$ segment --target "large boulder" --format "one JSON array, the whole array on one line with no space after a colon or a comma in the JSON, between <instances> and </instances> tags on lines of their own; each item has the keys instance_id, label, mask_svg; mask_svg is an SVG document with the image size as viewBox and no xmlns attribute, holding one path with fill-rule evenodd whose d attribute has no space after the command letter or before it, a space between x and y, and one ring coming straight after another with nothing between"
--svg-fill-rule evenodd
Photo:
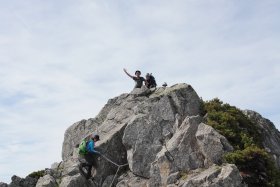
<instances>
[{"instance_id":1,"label":"large boulder","mask_svg":"<svg viewBox=\"0 0 280 187\"><path fill-rule=\"evenodd\" d=\"M56 180L50 175L48 174L40 178L39 179L36 185L36 187L56 187L57 185Z\"/></svg>"},{"instance_id":2,"label":"large boulder","mask_svg":"<svg viewBox=\"0 0 280 187\"><path fill-rule=\"evenodd\" d=\"M228 142L225 138L215 131L212 127L208 126L201 122L201 117L197 116L188 117L184 120L180 126L178 126L173 137L168 141L167 141L165 146L157 155L157 157L153 163L150 172L150 186L164 186L168 184L168 178L178 172L183 171L187 172L199 168L207 168L215 164L221 164L223 155L227 152L233 150L232 146Z\"/></svg>"},{"instance_id":3,"label":"large boulder","mask_svg":"<svg viewBox=\"0 0 280 187\"><path fill-rule=\"evenodd\" d=\"M144 88L142 89L135 89L129 94L123 94L118 97L109 100L95 119L83 120L74 124L66 130L63 146L62 157L64 163L70 162L74 162L73 165L77 165L78 156L77 151L77 146L83 138L94 132L100 134L101 140L95 144L97 148L109 161L103 157L96 158L97 166L95 169L95 179L99 181L104 181L107 176L115 174L118 168L113 164L110 161L121 164L129 163L129 167L133 172L145 177L149 177L150 166L156 157L157 153L163 148L163 143L173 135L174 128L177 118L184 118L187 116L199 115L200 112L201 100L191 86L186 84L178 84L171 87L163 89L163 88L153 90L153 92ZM65 172L65 174L70 175L70 171Z\"/></svg>"},{"instance_id":4,"label":"large boulder","mask_svg":"<svg viewBox=\"0 0 280 187\"><path fill-rule=\"evenodd\" d=\"M95 118L91 118L87 120L82 120L75 123L66 130L64 135L64 139L62 147L62 157L63 161L67 160L67 159L75 157L74 153L76 149L75 149L82 139L86 138L93 133L99 133L103 135L101 137L104 141L104 136L114 134L108 131L114 131L118 133L119 125L124 125L132 114L131 108L137 105L137 101L133 102L134 96L127 94L123 94L118 97L111 99L106 104ZM118 129L114 128L117 127Z\"/></svg>"},{"instance_id":5,"label":"large boulder","mask_svg":"<svg viewBox=\"0 0 280 187\"><path fill-rule=\"evenodd\" d=\"M208 187L242 187L247 185L242 184L242 179L236 166L231 164L225 164L227 165L221 167L219 166L214 165L204 171L200 172L196 174L190 174L190 176L186 176L189 174L184 174L187 175L182 177L188 178L187 179L180 181L179 187L203 187L201 186Z\"/></svg>"},{"instance_id":6,"label":"large boulder","mask_svg":"<svg viewBox=\"0 0 280 187\"><path fill-rule=\"evenodd\" d=\"M82 176L79 174L72 176L67 176L63 177L61 183L60 182L59 187L98 187L98 184L95 183L91 180L87 180Z\"/></svg>"},{"instance_id":7,"label":"large boulder","mask_svg":"<svg viewBox=\"0 0 280 187\"><path fill-rule=\"evenodd\" d=\"M135 175L131 172L126 172L128 173L125 173L119 177L118 182L116 186L117 187L146 187L148 184L148 180L144 178L143 178Z\"/></svg>"},{"instance_id":8,"label":"large boulder","mask_svg":"<svg viewBox=\"0 0 280 187\"><path fill-rule=\"evenodd\" d=\"M176 85L170 88L155 91L152 95L139 105L137 106L136 110L139 114L134 116L134 118L130 121L125 129L123 139L123 143L126 147L129 166L132 172L140 176L148 178L150 177L150 169L151 165L155 160L157 153L163 149L165 141L171 138L174 133L174 127L176 124L176 119L188 116L199 115L201 101L190 85L183 84L181 85Z\"/></svg>"},{"instance_id":9,"label":"large boulder","mask_svg":"<svg viewBox=\"0 0 280 187\"><path fill-rule=\"evenodd\" d=\"M8 184L1 182L0 183L0 187L8 187Z\"/></svg>"},{"instance_id":10,"label":"large boulder","mask_svg":"<svg viewBox=\"0 0 280 187\"><path fill-rule=\"evenodd\" d=\"M38 179L27 176L26 178L21 178L15 175L11 177L12 181L9 185L9 187L35 187Z\"/></svg>"},{"instance_id":11,"label":"large boulder","mask_svg":"<svg viewBox=\"0 0 280 187\"><path fill-rule=\"evenodd\" d=\"M82 121L77 123L70 127L66 130L65 137L63 145L63 163L72 162L73 170L77 170L77 166L79 162L77 146L81 141L84 138L93 133L98 133L102 139L96 143L97 150L103 154L108 160L104 159L104 157L100 157L96 156L95 160L97 164L97 168L94 168L95 178L96 181L104 181L107 176L115 174L116 170L118 169L115 165L110 162L111 161L118 164L123 164L127 163L125 146L122 143L122 138L124 129L129 121L133 116L133 108L139 104L144 98L144 97L136 99L134 95L122 94L124 95L109 100L108 102L96 118ZM63 173L67 175L71 171L68 171ZM73 139L70 137L74 137Z\"/></svg>"}]
</instances>

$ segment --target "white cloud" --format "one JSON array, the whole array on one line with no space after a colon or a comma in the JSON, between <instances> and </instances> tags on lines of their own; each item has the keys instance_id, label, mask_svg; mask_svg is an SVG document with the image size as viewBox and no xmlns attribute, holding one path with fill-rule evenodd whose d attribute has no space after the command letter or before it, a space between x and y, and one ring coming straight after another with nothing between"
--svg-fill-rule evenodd
<instances>
[{"instance_id":1,"label":"white cloud","mask_svg":"<svg viewBox=\"0 0 280 187\"><path fill-rule=\"evenodd\" d=\"M134 83L121 71L124 66L132 73L139 68L143 73L152 72L156 77L159 85L166 81L169 85L181 82L190 83L200 96L206 99L217 97L242 109L253 109L272 121L280 130L279 103L280 88L278 83L280 79L279 31L280 27L278 23L279 11L279 1L252 1L248 2L219 0L214 2L208 2L196 0L170 2L170 1L98 1L91 0L73 1L29 1L11 1L3 3L0 9L0 77L0 133L0 181L8 181L13 173L23 177L32 171L50 167L51 163L60 160L64 130L74 122L95 116L108 99L130 90Z\"/></svg>"}]
</instances>

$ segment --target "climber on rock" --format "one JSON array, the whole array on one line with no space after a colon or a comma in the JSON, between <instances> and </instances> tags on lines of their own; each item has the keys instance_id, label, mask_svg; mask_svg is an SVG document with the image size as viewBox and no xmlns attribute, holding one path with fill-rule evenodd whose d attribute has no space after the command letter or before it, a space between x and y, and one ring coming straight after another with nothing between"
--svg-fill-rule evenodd
<instances>
[{"instance_id":1,"label":"climber on rock","mask_svg":"<svg viewBox=\"0 0 280 187\"><path fill-rule=\"evenodd\" d=\"M133 88L141 88L143 84L144 81L146 84L146 80L142 77L139 75L141 75L141 71L137 70L135 72L135 76L130 75L125 68L123 69L126 74L135 81L135 87Z\"/></svg>"},{"instance_id":2,"label":"climber on rock","mask_svg":"<svg viewBox=\"0 0 280 187\"><path fill-rule=\"evenodd\" d=\"M86 179L90 179L91 177L91 171L93 167L96 167L95 157L100 154L99 152L95 150L95 142L99 141L99 135L93 135L95 134L91 135L89 142L84 139L81 143L79 147L79 161L81 162L79 166L79 169L81 173ZM86 169L86 172L83 170Z\"/></svg>"}]
</instances>

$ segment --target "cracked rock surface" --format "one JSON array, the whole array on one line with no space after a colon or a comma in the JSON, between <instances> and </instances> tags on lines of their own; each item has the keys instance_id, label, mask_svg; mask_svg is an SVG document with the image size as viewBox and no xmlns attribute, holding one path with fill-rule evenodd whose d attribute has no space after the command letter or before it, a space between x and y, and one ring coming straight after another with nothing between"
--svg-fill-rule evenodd
<instances>
[{"instance_id":1,"label":"cracked rock surface","mask_svg":"<svg viewBox=\"0 0 280 187\"><path fill-rule=\"evenodd\" d=\"M158 88L151 90L144 87L140 89L136 88L130 93L123 94L109 100L96 117L74 123L65 132L62 150L62 162L54 164L45 176L39 179L38 187L48 186L73 187L105 187L109 186L126 187L158 187L162 186L166 187L183 186L226 186L229 184L232 186L242 186L241 182L241 178L237 169L234 165L222 165L222 158L225 153L233 149L226 139L218 133L211 127L203 123L201 112L202 101L192 87L187 84L177 84L170 87ZM103 157L99 156L94 157L97 165L92 171L92 180L86 180L79 172L78 148L77 147L83 138L86 138L93 133L98 133L101 139L96 144L96 149L109 159L117 164L127 164L126 166L119 168Z\"/></svg>"}]
</instances>

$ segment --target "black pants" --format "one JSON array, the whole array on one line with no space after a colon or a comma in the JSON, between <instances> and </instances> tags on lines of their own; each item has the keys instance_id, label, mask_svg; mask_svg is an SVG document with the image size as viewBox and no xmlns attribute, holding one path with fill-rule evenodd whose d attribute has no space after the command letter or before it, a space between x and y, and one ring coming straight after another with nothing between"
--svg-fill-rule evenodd
<instances>
[{"instance_id":1,"label":"black pants","mask_svg":"<svg viewBox=\"0 0 280 187\"><path fill-rule=\"evenodd\" d=\"M96 166L95 161L95 154L89 153L88 154L81 156L80 157L80 162L81 162L79 166L79 169L82 175L88 179L92 176L91 175L92 168Z\"/></svg>"}]
</instances>

